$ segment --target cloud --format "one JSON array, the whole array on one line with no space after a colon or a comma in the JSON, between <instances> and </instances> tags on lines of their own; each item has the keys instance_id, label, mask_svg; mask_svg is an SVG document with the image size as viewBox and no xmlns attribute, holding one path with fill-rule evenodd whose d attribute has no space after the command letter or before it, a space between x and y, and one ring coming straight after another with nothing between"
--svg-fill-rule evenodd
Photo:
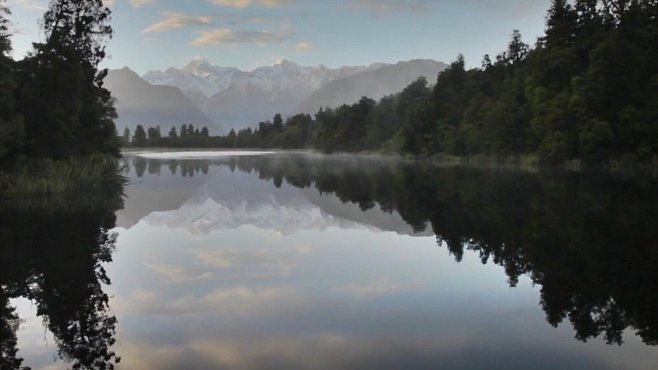
<instances>
[{"instance_id":1,"label":"cloud","mask_svg":"<svg viewBox=\"0 0 658 370\"><path fill-rule=\"evenodd\" d=\"M212 24L213 20L213 16L198 16L172 12L164 12L161 20L147 27L143 32L146 33L158 33L168 31L168 30L182 28L190 26L205 25Z\"/></svg>"},{"instance_id":2,"label":"cloud","mask_svg":"<svg viewBox=\"0 0 658 370\"><path fill-rule=\"evenodd\" d=\"M151 5L155 3L157 1L155 0L130 0L131 5L136 8L138 8L147 5ZM113 1L115 0L110 0Z\"/></svg>"},{"instance_id":3,"label":"cloud","mask_svg":"<svg viewBox=\"0 0 658 370\"><path fill-rule=\"evenodd\" d=\"M381 279L377 281L368 283L355 283L349 284L337 290L356 296L365 296L398 292L418 288L418 285L402 285L394 283L386 279Z\"/></svg>"},{"instance_id":4,"label":"cloud","mask_svg":"<svg viewBox=\"0 0 658 370\"><path fill-rule=\"evenodd\" d=\"M208 280L213 277L213 273L200 269L192 269L169 265L161 264L146 264L147 268L158 275L167 283L178 283L201 280Z\"/></svg>"},{"instance_id":5,"label":"cloud","mask_svg":"<svg viewBox=\"0 0 658 370\"><path fill-rule=\"evenodd\" d=\"M223 6L237 8L244 8L253 5L260 5L269 7L273 7L287 4L292 2L294 0L207 0L211 3L219 6Z\"/></svg>"},{"instance_id":6,"label":"cloud","mask_svg":"<svg viewBox=\"0 0 658 370\"><path fill-rule=\"evenodd\" d=\"M308 42L301 42L295 45L295 49L299 51L306 51L314 49L315 46L312 43Z\"/></svg>"},{"instance_id":7,"label":"cloud","mask_svg":"<svg viewBox=\"0 0 658 370\"><path fill-rule=\"evenodd\" d=\"M378 15L387 14L402 11L421 12L427 10L430 4L430 0L357 0L350 3L356 7Z\"/></svg>"},{"instance_id":8,"label":"cloud","mask_svg":"<svg viewBox=\"0 0 658 370\"><path fill-rule=\"evenodd\" d=\"M205 46L229 44L243 44L247 43L264 44L275 43L283 41L287 39L288 35L266 31L236 31L229 29L223 28L221 29L214 29L200 32L199 36L191 41L191 45L196 46Z\"/></svg>"}]
</instances>

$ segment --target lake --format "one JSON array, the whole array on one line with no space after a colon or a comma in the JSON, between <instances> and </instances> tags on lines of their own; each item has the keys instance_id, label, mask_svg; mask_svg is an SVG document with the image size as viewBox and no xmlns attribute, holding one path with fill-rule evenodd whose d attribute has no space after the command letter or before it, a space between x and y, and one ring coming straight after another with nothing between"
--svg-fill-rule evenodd
<instances>
[{"instance_id":1,"label":"lake","mask_svg":"<svg viewBox=\"0 0 658 370\"><path fill-rule=\"evenodd\" d=\"M27 366L33 369L109 368L119 359L116 369L655 369L658 363L658 187L655 179L605 175L446 167L382 157L258 152L223 153L199 152L194 154L148 153L127 154L123 159L129 183L122 194L80 194L65 200L18 199L0 206L0 335L2 370Z\"/></svg>"}]
</instances>

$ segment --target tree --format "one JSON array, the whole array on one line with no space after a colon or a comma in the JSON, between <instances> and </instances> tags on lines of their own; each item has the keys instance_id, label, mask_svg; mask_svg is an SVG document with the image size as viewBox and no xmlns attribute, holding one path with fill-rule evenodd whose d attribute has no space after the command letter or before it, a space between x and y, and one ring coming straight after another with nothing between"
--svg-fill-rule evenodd
<instances>
[{"instance_id":1,"label":"tree","mask_svg":"<svg viewBox=\"0 0 658 370\"><path fill-rule=\"evenodd\" d=\"M109 24L111 11L99 0L52 0L43 18L42 26L45 42L34 44L36 50L20 64L21 73L17 104L19 111L25 118L28 144L26 151L30 155L60 158L76 155L86 155L99 152L118 156L120 143L114 123L116 114L109 91L103 88L103 81L108 71L98 69L98 65L105 57L105 44L112 35L112 30Z\"/></svg>"},{"instance_id":2,"label":"tree","mask_svg":"<svg viewBox=\"0 0 658 370\"><path fill-rule=\"evenodd\" d=\"M10 11L5 5L5 0L0 0L0 161L4 159L17 149L22 146L24 138L24 130L22 117L15 112L15 96L14 92L15 86L13 79L14 70L14 64L8 54L11 50L10 33L8 28Z\"/></svg>"},{"instance_id":3,"label":"tree","mask_svg":"<svg viewBox=\"0 0 658 370\"><path fill-rule=\"evenodd\" d=\"M555 45L560 45L564 46L568 45L572 45L574 39L577 15L571 5L565 0L552 0L552 4L548 12L546 33L545 40L547 46L551 47Z\"/></svg>"},{"instance_id":4,"label":"tree","mask_svg":"<svg viewBox=\"0 0 658 370\"><path fill-rule=\"evenodd\" d=\"M168 137L171 139L178 139L178 136L176 128L172 126L168 134Z\"/></svg>"},{"instance_id":5,"label":"tree","mask_svg":"<svg viewBox=\"0 0 658 370\"><path fill-rule=\"evenodd\" d=\"M11 35L9 31L9 20L8 18L11 14L10 10L5 4L6 0L0 0L0 54L4 58L8 58L7 54L11 51L11 43L10 39Z\"/></svg>"},{"instance_id":6,"label":"tree","mask_svg":"<svg viewBox=\"0 0 658 370\"><path fill-rule=\"evenodd\" d=\"M149 127L147 131L148 142L150 146L158 146L160 143L162 137L161 133L160 128L159 126L155 127Z\"/></svg>"},{"instance_id":7,"label":"tree","mask_svg":"<svg viewBox=\"0 0 658 370\"><path fill-rule=\"evenodd\" d=\"M228 147L235 147L237 143L237 135L234 129L231 129L227 137L227 143Z\"/></svg>"},{"instance_id":8,"label":"tree","mask_svg":"<svg viewBox=\"0 0 658 370\"><path fill-rule=\"evenodd\" d=\"M200 133L202 135L200 136L209 137L209 130L208 128L204 126L201 131Z\"/></svg>"},{"instance_id":9,"label":"tree","mask_svg":"<svg viewBox=\"0 0 658 370\"><path fill-rule=\"evenodd\" d=\"M127 146L130 145L131 141L131 134L130 129L126 127L123 132L123 134L121 138L122 144L123 146Z\"/></svg>"},{"instance_id":10,"label":"tree","mask_svg":"<svg viewBox=\"0 0 658 370\"><path fill-rule=\"evenodd\" d=\"M133 138L133 146L140 147L144 147L148 146L149 143L146 132L143 126L141 125L137 125Z\"/></svg>"},{"instance_id":11,"label":"tree","mask_svg":"<svg viewBox=\"0 0 658 370\"><path fill-rule=\"evenodd\" d=\"M523 61L526 57L529 51L529 45L523 42L521 34L518 30L514 30L512 36L512 40L508 47L508 57L511 63L517 63Z\"/></svg>"},{"instance_id":12,"label":"tree","mask_svg":"<svg viewBox=\"0 0 658 370\"><path fill-rule=\"evenodd\" d=\"M273 128L275 131L279 131L282 130L283 126L283 120L281 114L276 114L273 119Z\"/></svg>"},{"instance_id":13,"label":"tree","mask_svg":"<svg viewBox=\"0 0 658 370\"><path fill-rule=\"evenodd\" d=\"M187 136L188 136L188 132L187 125L185 124L183 124L180 129L180 137L183 138Z\"/></svg>"}]
</instances>

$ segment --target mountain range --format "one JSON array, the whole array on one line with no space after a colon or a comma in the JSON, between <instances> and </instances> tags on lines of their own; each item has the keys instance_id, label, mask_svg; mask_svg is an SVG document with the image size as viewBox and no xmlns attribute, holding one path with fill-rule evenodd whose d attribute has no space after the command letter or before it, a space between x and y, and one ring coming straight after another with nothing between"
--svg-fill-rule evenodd
<instances>
[{"instance_id":1,"label":"mountain range","mask_svg":"<svg viewBox=\"0 0 658 370\"><path fill-rule=\"evenodd\" d=\"M285 60L271 66L265 66L249 71L243 71L236 68L215 66L203 58L196 58L181 69L171 68L164 71L151 71L141 76L127 68L110 71L104 84L114 95L119 116L118 126L132 128L138 124L150 126L160 125L165 133L170 126L179 126L184 123L193 123L196 127L208 126L213 134L226 133L230 130L256 126L258 122L271 119L277 112L285 116L297 113L315 114L321 107L335 107L356 102L364 95L376 99L399 91L418 77L423 76L432 82L447 65L431 60L414 60L392 64L377 63L366 66L348 66L332 69L325 66L307 67Z\"/></svg>"}]
</instances>

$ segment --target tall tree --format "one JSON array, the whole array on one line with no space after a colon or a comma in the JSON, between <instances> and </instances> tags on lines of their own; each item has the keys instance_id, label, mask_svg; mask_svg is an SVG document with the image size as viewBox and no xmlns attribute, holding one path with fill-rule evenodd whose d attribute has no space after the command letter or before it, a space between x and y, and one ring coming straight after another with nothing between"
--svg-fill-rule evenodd
<instances>
[{"instance_id":1,"label":"tall tree","mask_svg":"<svg viewBox=\"0 0 658 370\"><path fill-rule=\"evenodd\" d=\"M11 50L11 46L9 26L9 16L11 13L5 4L5 0L0 0L0 161L22 145L24 135L24 131L22 119L15 111L15 96L14 92L15 86L13 81L14 67L14 63L9 56Z\"/></svg>"},{"instance_id":2,"label":"tall tree","mask_svg":"<svg viewBox=\"0 0 658 370\"><path fill-rule=\"evenodd\" d=\"M100 0L51 0L43 19L42 28L46 41L35 45L35 51L20 64L22 72L18 106L21 113L25 116L28 141L28 154L41 156L62 157L100 152L119 155L119 143L114 122L116 114L109 91L103 88L103 80L108 71L98 69L98 65L105 57L105 44L112 35L110 20L111 10Z\"/></svg>"},{"instance_id":3,"label":"tall tree","mask_svg":"<svg viewBox=\"0 0 658 370\"><path fill-rule=\"evenodd\" d=\"M135 131L132 142L134 146L140 147L144 147L148 146L148 141L146 132L143 126L141 125L137 125Z\"/></svg>"}]
</instances>

